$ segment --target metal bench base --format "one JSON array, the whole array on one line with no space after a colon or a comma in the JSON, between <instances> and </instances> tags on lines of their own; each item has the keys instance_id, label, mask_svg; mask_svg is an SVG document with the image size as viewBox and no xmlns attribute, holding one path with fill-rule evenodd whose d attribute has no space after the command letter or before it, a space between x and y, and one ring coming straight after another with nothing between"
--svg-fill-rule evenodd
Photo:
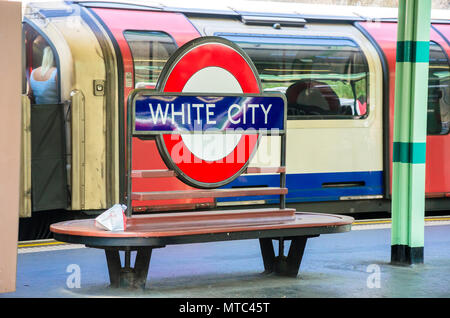
<instances>
[{"instance_id":1,"label":"metal bench base","mask_svg":"<svg viewBox=\"0 0 450 318\"><path fill-rule=\"evenodd\" d=\"M110 287L115 288L140 289L144 289L146 284L153 247L118 248L104 247L110 280ZM296 277L298 273L301 263L308 238L320 236L319 235L313 236L305 236L282 238L263 238L259 240L264 266L264 274L269 274L273 273L281 276ZM287 257L283 254L284 248L284 242L289 239L291 243ZM275 250L273 244L274 239L279 241L279 252L276 257ZM136 251L135 262L133 268L131 265L131 252ZM124 250L124 266L121 265L120 250Z\"/></svg>"},{"instance_id":2,"label":"metal bench base","mask_svg":"<svg viewBox=\"0 0 450 318\"><path fill-rule=\"evenodd\" d=\"M318 234L313 236L304 236L288 238L278 238L279 244L279 252L277 257L275 254L272 239L270 238L265 238L259 239L264 265L266 275L267 274L274 273L283 276L296 277L298 273L308 238L320 236ZM284 240L292 240L287 257L284 254Z\"/></svg>"},{"instance_id":3,"label":"metal bench base","mask_svg":"<svg viewBox=\"0 0 450 318\"><path fill-rule=\"evenodd\" d=\"M295 212L288 209L274 211L270 209L258 210L195 212L161 214L131 218L126 231L120 232L114 232L106 231L96 228L92 219L67 221L54 224L50 228L56 240L73 243L82 243L89 247L104 249L106 255L111 287L138 288L145 288L152 250L166 245L251 239L259 239L265 273L273 273L285 276L296 277L298 273L308 238L316 237L321 234L334 233L340 233L350 231L353 218L345 216L325 214ZM288 256L284 255L284 241L291 241ZM278 240L279 246L279 252L276 256L272 240ZM125 251L124 266L121 265L119 251ZM131 254L136 251L135 267L131 267Z\"/></svg>"}]
</instances>

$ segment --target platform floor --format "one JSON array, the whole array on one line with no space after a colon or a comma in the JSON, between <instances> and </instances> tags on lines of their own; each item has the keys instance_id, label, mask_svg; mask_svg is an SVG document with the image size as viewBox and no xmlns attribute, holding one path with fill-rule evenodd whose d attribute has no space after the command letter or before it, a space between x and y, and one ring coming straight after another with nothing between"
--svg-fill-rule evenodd
<instances>
[{"instance_id":1,"label":"platform floor","mask_svg":"<svg viewBox=\"0 0 450 318\"><path fill-rule=\"evenodd\" d=\"M450 298L450 224L441 225L436 223L425 228L425 264L401 267L390 265L390 230L389 225L374 229L370 224L357 226L349 233L329 234L308 240L298 278L289 278L262 274L263 266L258 240L253 240L177 245L155 250L152 256L147 284L145 291L131 291L108 288L109 281L104 251L75 245L57 245L48 247L20 248L18 256L17 289L14 293L0 294L0 297L118 297L211 298L259 298L340 297L350 298L361 297L440 297ZM79 289L75 274L79 268Z\"/></svg>"}]
</instances>

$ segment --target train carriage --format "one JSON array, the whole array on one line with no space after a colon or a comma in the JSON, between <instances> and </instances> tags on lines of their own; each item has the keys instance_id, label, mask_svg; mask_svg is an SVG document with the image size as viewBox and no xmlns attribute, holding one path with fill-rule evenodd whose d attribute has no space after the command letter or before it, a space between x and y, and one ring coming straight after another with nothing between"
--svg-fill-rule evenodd
<instances>
[{"instance_id":1,"label":"train carriage","mask_svg":"<svg viewBox=\"0 0 450 318\"><path fill-rule=\"evenodd\" d=\"M168 1L164 4L133 1L67 1L50 3L29 3L25 9L23 23L24 36L23 135L21 217L34 216L49 210L84 211L101 211L126 199L125 129L127 97L133 89L143 87L154 88L164 64L178 47L195 38L203 36L220 36L241 46L254 63L265 91L282 91L288 100L287 177L287 203L301 210L346 213L368 211L388 211L390 207L396 40L396 9L371 8L242 1L205 7L201 4ZM450 21L446 10L434 10L432 14L427 129L426 186L427 210L450 209L450 92L449 57ZM58 103L47 105L35 104L26 84L33 69L40 65L45 46L52 48L57 69ZM219 206L275 204L278 197L263 200L259 197L216 199L190 199L146 201L133 204L135 212L208 208ZM167 169L159 155L155 142L151 140L133 140L133 170ZM256 167L279 166L277 138L265 136L250 164ZM185 189L189 187L174 177L164 176L156 180L138 179L133 182L133 189L162 190ZM270 187L279 182L278 175L247 173L224 187ZM180 89L186 92L193 90L186 85Z\"/></svg>"}]
</instances>

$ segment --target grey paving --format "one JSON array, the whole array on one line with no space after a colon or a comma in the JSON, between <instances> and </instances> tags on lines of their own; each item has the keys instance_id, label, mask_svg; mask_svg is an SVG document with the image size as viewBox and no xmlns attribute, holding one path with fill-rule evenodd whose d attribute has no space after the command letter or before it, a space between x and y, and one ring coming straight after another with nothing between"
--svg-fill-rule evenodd
<instances>
[{"instance_id":1,"label":"grey paving","mask_svg":"<svg viewBox=\"0 0 450 318\"><path fill-rule=\"evenodd\" d=\"M440 226L426 226L425 231L425 264L401 267L390 265L390 229L360 230L347 233L323 235L308 241L298 278L288 278L271 275L262 275L263 267L258 240L251 240L180 245L154 250L151 261L147 284L145 291L116 290L108 287L108 277L105 256L102 250L85 248L43 251L31 253L22 253L18 255L17 292L0 295L0 297L121 297L207 298L252 297L258 298L343 297L347 298L366 297L450 297L450 224ZM75 284L73 268L80 268L80 289Z\"/></svg>"}]
</instances>

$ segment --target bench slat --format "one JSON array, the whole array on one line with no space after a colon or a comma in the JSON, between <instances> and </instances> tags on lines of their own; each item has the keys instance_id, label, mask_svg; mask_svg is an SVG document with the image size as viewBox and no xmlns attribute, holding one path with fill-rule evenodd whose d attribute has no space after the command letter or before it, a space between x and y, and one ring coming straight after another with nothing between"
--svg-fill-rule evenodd
<instances>
[{"instance_id":1,"label":"bench slat","mask_svg":"<svg viewBox=\"0 0 450 318\"><path fill-rule=\"evenodd\" d=\"M276 195L287 194L288 188L265 187L259 188L243 188L221 189L206 189L194 190L172 191L139 192L133 192L131 196L132 200L142 201L151 200L165 200L176 199L199 198L211 198L226 197L243 196L266 195Z\"/></svg>"},{"instance_id":2,"label":"bench slat","mask_svg":"<svg viewBox=\"0 0 450 318\"><path fill-rule=\"evenodd\" d=\"M201 228L221 226L250 225L254 225L271 223L286 222L295 220L295 209L259 208L261 209L229 210L197 211L193 212L169 213L142 215L136 215L127 219L127 228L133 229L150 228L154 230L159 229L173 229L178 230L182 228Z\"/></svg>"},{"instance_id":3,"label":"bench slat","mask_svg":"<svg viewBox=\"0 0 450 318\"><path fill-rule=\"evenodd\" d=\"M132 178L154 178L171 177L175 177L176 175L175 171L169 170L162 169L158 170L133 170L132 173Z\"/></svg>"},{"instance_id":4,"label":"bench slat","mask_svg":"<svg viewBox=\"0 0 450 318\"><path fill-rule=\"evenodd\" d=\"M246 169L246 173L285 173L286 171L286 167L249 167Z\"/></svg>"},{"instance_id":5,"label":"bench slat","mask_svg":"<svg viewBox=\"0 0 450 318\"><path fill-rule=\"evenodd\" d=\"M176 172L172 170L162 169L157 169L153 170L132 170L132 178L155 178L172 177L176 177ZM284 167L248 167L244 173L285 173L287 168Z\"/></svg>"}]
</instances>

